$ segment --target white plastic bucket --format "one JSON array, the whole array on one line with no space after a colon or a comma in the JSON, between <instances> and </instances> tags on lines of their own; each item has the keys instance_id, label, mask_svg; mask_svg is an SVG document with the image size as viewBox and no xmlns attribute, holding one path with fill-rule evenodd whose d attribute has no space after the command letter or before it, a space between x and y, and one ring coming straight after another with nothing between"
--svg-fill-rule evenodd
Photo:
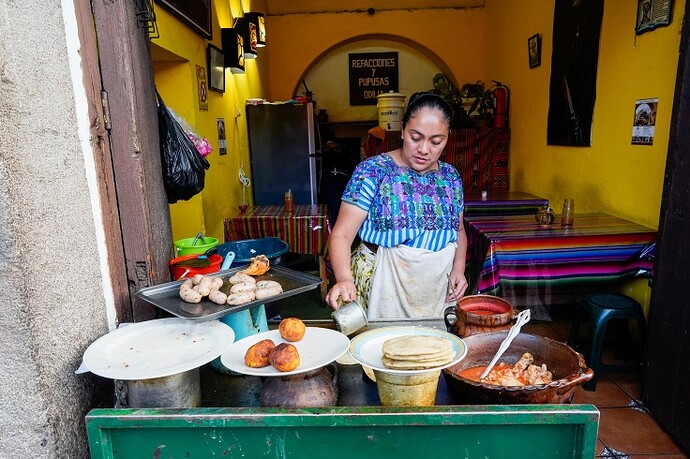
<instances>
[{"instance_id":1,"label":"white plastic bucket","mask_svg":"<svg viewBox=\"0 0 690 459\"><path fill-rule=\"evenodd\" d=\"M391 91L388 93L382 93L377 96L377 104L379 125L382 129L390 131L401 131L405 104L405 95Z\"/></svg>"}]
</instances>

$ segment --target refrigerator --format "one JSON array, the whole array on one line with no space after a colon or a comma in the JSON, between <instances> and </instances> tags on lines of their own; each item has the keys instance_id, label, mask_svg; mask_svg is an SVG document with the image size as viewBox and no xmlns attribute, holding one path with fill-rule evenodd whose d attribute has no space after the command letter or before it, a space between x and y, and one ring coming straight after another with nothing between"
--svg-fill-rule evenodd
<instances>
[{"instance_id":1,"label":"refrigerator","mask_svg":"<svg viewBox=\"0 0 690 459\"><path fill-rule=\"evenodd\" d=\"M246 109L252 180L252 190L255 205L283 205L285 192L291 189L295 204L317 204L317 179L315 121L312 104L278 104L265 103L256 105L247 104Z\"/></svg>"}]
</instances>

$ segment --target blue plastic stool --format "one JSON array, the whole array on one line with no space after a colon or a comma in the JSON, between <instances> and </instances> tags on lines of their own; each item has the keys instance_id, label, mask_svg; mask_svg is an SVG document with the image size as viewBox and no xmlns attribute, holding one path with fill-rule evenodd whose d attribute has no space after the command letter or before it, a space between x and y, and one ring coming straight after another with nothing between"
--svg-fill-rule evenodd
<instances>
[{"instance_id":1,"label":"blue plastic stool","mask_svg":"<svg viewBox=\"0 0 690 459\"><path fill-rule=\"evenodd\" d=\"M577 346L581 322L585 319L585 314L589 314L590 324L590 330L587 350L585 357L587 364L594 372L594 377L582 386L585 390L594 391L596 387L596 379L599 371L625 372L641 371L641 364L605 364L601 363L602 348L608 321L612 319L625 319L626 328L621 329L616 343L620 348L624 348L627 337L627 319L636 321L641 343L643 347L646 331L646 324L644 314L640 303L624 294L587 294L578 306L575 318L571 327L568 344L572 346Z\"/></svg>"}]
</instances>

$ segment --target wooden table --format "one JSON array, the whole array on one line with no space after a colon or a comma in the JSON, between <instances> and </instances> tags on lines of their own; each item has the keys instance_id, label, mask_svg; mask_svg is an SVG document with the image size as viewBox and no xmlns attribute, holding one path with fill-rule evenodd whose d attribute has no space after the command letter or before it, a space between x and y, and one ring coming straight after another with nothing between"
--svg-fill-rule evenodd
<instances>
[{"instance_id":1,"label":"wooden table","mask_svg":"<svg viewBox=\"0 0 690 459\"><path fill-rule=\"evenodd\" d=\"M226 242L240 240L260 238L268 236L278 237L289 244L291 252L301 254L310 254L318 257L319 265L319 274L322 280L321 289L323 297L327 293L328 283L324 258L331 229L326 205L295 205L294 212L286 212L284 206L271 205L249 207L246 211L225 219L224 224L224 237Z\"/></svg>"},{"instance_id":2,"label":"wooden table","mask_svg":"<svg viewBox=\"0 0 690 459\"><path fill-rule=\"evenodd\" d=\"M481 193L466 193L464 197L464 204L465 208L464 213L465 217L476 216L526 215L534 215L539 207L549 205L549 200L527 193L519 191L511 191L505 192L495 191L493 192L489 191L486 198L482 198Z\"/></svg>"},{"instance_id":3,"label":"wooden table","mask_svg":"<svg viewBox=\"0 0 690 459\"><path fill-rule=\"evenodd\" d=\"M544 293L549 294L551 286L581 286L592 287L641 276L650 277L653 273L654 258L653 254L657 231L617 217L605 214L576 214L573 227L564 230L558 223L545 227L537 226L533 215L488 217L466 217L470 256L472 292L494 294L513 301L519 292L532 291L532 301L543 301L547 303ZM556 222L561 222L557 215Z\"/></svg>"}]
</instances>

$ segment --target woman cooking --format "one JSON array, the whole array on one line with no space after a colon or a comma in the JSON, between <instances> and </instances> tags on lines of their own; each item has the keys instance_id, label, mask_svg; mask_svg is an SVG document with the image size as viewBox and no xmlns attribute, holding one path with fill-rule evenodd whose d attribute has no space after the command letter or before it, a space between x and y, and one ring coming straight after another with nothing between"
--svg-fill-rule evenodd
<instances>
[{"instance_id":1,"label":"woman cooking","mask_svg":"<svg viewBox=\"0 0 690 459\"><path fill-rule=\"evenodd\" d=\"M369 319L416 317L442 317L444 307L450 302L454 303L462 296L468 285L464 274L467 240L463 227L463 194L461 177L452 165L438 160L448 140L452 111L443 97L429 93L416 93L411 96L402 121L402 148L366 159L357 166L344 192L338 217L330 237L330 255L336 282L326 296L326 302L335 310L341 303L356 300L365 308ZM362 241L351 255L351 246L357 234Z\"/></svg>"}]
</instances>

